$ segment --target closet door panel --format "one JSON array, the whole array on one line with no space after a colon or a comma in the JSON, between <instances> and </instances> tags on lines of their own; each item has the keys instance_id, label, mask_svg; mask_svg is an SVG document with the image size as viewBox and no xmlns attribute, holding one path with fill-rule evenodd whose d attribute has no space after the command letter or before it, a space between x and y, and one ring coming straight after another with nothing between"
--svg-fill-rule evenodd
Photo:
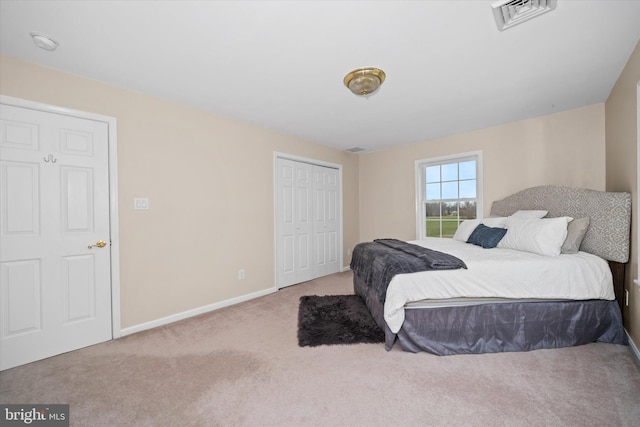
<instances>
[{"instance_id":1,"label":"closet door panel","mask_svg":"<svg viewBox=\"0 0 640 427\"><path fill-rule=\"evenodd\" d=\"M280 288L340 271L339 259L340 231L339 171L336 169L277 157L276 162L275 196L276 214L276 286Z\"/></svg>"}]
</instances>

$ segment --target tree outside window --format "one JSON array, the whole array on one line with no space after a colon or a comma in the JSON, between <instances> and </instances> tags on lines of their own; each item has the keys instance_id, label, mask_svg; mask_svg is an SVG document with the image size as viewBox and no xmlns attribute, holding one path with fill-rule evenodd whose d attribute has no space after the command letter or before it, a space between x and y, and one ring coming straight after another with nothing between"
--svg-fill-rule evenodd
<instances>
[{"instance_id":1,"label":"tree outside window","mask_svg":"<svg viewBox=\"0 0 640 427\"><path fill-rule=\"evenodd\" d=\"M421 180L420 185L419 204L421 208L420 214L423 219L418 224L418 237L453 237L460 223L465 220L477 218L479 205L479 169L479 154L475 154L443 159L427 160L421 161L418 165L418 172Z\"/></svg>"}]
</instances>

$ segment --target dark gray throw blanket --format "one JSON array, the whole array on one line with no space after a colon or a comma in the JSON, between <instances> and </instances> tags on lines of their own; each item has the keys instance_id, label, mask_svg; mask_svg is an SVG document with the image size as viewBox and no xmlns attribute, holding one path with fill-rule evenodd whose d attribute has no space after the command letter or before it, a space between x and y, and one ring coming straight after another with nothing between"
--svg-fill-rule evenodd
<instances>
[{"instance_id":1,"label":"dark gray throw blanket","mask_svg":"<svg viewBox=\"0 0 640 427\"><path fill-rule=\"evenodd\" d=\"M373 288L380 302L385 303L387 287L395 274L411 273L423 271L467 268L466 264L455 256L395 239L377 239L372 242L361 243L355 246L350 266L351 270Z\"/></svg>"}]
</instances>

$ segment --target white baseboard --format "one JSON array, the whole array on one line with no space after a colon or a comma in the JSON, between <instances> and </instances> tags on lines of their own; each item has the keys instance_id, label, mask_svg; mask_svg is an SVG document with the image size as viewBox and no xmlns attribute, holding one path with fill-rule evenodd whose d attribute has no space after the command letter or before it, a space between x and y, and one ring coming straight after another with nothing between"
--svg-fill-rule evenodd
<instances>
[{"instance_id":1,"label":"white baseboard","mask_svg":"<svg viewBox=\"0 0 640 427\"><path fill-rule=\"evenodd\" d=\"M344 272L352 270L350 268L350 267L351 266L343 266L341 272Z\"/></svg>"},{"instance_id":2,"label":"white baseboard","mask_svg":"<svg viewBox=\"0 0 640 427\"><path fill-rule=\"evenodd\" d=\"M277 291L277 289L273 288L249 294L193 309L172 315L148 322L125 328L121 330L121 336L125 336L146 330L165 325L181 320L209 312L263 296L268 295Z\"/></svg>"},{"instance_id":3,"label":"white baseboard","mask_svg":"<svg viewBox=\"0 0 640 427\"><path fill-rule=\"evenodd\" d=\"M636 360L636 362L640 367L640 352L638 348L626 330L624 331L627 335L628 340L630 349Z\"/></svg>"}]
</instances>

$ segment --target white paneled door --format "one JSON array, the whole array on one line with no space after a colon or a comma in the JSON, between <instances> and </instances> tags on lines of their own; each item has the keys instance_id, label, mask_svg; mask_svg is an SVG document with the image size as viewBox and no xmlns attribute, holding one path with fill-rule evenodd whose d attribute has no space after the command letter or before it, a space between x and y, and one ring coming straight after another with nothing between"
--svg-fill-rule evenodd
<instances>
[{"instance_id":1,"label":"white paneled door","mask_svg":"<svg viewBox=\"0 0 640 427\"><path fill-rule=\"evenodd\" d=\"M312 266L313 236L313 222L311 217L313 210L312 201L313 199L311 165L290 160L278 158L276 166L276 197L277 269L277 277L278 287L286 286L310 280L315 276Z\"/></svg>"},{"instance_id":2,"label":"white paneled door","mask_svg":"<svg viewBox=\"0 0 640 427\"><path fill-rule=\"evenodd\" d=\"M281 288L340 271L339 257L340 233L340 208L339 173L337 169L278 157L276 161L275 199L276 209L276 287Z\"/></svg>"},{"instance_id":3,"label":"white paneled door","mask_svg":"<svg viewBox=\"0 0 640 427\"><path fill-rule=\"evenodd\" d=\"M108 125L103 122L2 104L0 112L0 204L1 222L0 264L1 270L0 297L0 369L5 369L112 339L110 256Z\"/></svg>"},{"instance_id":4,"label":"white paneled door","mask_svg":"<svg viewBox=\"0 0 640 427\"><path fill-rule=\"evenodd\" d=\"M316 277L322 276L338 272L340 267L338 258L339 240L339 226L338 173L336 169L314 165L312 170L314 198L313 203L313 227L315 250L315 259Z\"/></svg>"}]
</instances>

